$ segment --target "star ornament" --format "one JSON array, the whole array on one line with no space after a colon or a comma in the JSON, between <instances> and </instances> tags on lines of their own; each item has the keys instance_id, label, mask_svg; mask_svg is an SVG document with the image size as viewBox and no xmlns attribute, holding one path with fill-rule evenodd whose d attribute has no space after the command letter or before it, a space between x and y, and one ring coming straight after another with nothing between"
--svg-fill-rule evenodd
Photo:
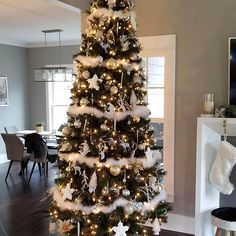
<instances>
[{"instance_id":1,"label":"star ornament","mask_svg":"<svg viewBox=\"0 0 236 236\"><path fill-rule=\"evenodd\" d=\"M128 226L124 226L122 222L120 220L117 227L113 227L112 229L115 233L115 236L127 236L126 231L130 230L129 229L129 228Z\"/></svg>"},{"instance_id":2,"label":"star ornament","mask_svg":"<svg viewBox=\"0 0 236 236\"><path fill-rule=\"evenodd\" d=\"M98 78L99 77L95 74L93 77L93 78L87 80L89 84L89 88L94 89L98 91L99 90L99 86L98 82L102 82L102 80Z\"/></svg>"},{"instance_id":3,"label":"star ornament","mask_svg":"<svg viewBox=\"0 0 236 236\"><path fill-rule=\"evenodd\" d=\"M63 192L63 198L64 200L69 199L67 200L72 200L72 194L75 190L70 188L70 183L68 183L65 188Z\"/></svg>"}]
</instances>

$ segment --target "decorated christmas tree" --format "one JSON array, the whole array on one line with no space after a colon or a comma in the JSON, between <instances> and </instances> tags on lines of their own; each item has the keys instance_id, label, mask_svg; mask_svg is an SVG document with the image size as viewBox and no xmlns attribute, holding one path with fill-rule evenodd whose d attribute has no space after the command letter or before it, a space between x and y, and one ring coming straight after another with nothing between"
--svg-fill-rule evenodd
<instances>
[{"instance_id":1,"label":"decorated christmas tree","mask_svg":"<svg viewBox=\"0 0 236 236\"><path fill-rule=\"evenodd\" d=\"M170 207L165 201L165 193L162 183L164 173L161 152L157 149L153 135L153 130L150 126L150 113L146 101L146 81L142 64L142 60L139 55L141 48L140 44L135 35L136 29L135 14L133 10L134 4L132 0L93 0L89 11L87 27L81 45L80 51L74 58L76 77L71 93L71 103L68 109L68 121L63 130L64 138L60 145L59 173L56 181L56 186L53 190L53 201L50 211L51 218L50 231L56 231L63 235L107 236L146 235L159 235L160 225L167 220L166 214Z\"/></svg>"}]
</instances>

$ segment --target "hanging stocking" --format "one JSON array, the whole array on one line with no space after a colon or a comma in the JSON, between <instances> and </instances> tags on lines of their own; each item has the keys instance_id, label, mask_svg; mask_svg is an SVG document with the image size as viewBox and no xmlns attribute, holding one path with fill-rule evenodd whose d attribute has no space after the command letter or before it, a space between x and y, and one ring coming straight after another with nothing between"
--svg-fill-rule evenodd
<instances>
[{"instance_id":1,"label":"hanging stocking","mask_svg":"<svg viewBox=\"0 0 236 236\"><path fill-rule=\"evenodd\" d=\"M221 141L219 145L217 155L214 163L213 164L210 174L210 180L214 187L218 189L221 193L230 195L234 189L234 188L233 184L229 181L229 177L234 166L236 162L236 148L232 145L226 141Z\"/></svg>"}]
</instances>

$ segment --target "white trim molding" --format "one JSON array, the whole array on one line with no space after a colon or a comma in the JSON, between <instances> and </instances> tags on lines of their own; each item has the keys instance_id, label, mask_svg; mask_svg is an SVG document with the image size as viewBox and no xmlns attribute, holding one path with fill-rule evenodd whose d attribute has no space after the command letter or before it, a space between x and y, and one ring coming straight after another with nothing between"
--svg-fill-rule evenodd
<instances>
[{"instance_id":1,"label":"white trim molding","mask_svg":"<svg viewBox=\"0 0 236 236\"><path fill-rule=\"evenodd\" d=\"M174 138L175 130L175 87L176 49L176 35L166 35L162 36L156 36L144 37L138 38L142 46L143 50L140 55L143 57L155 57L159 56L165 58L165 78L164 107L164 118L163 120L165 132L164 133L164 165L168 173L165 177L165 187L168 198L172 203L174 200L174 146L175 142Z\"/></svg>"}]
</instances>

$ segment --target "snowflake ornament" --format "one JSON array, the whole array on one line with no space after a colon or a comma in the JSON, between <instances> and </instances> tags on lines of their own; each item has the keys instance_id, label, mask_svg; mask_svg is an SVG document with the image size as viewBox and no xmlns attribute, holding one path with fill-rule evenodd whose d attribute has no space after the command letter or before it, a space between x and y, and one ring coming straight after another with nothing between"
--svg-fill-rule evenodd
<instances>
[{"instance_id":1,"label":"snowflake ornament","mask_svg":"<svg viewBox=\"0 0 236 236\"><path fill-rule=\"evenodd\" d=\"M89 88L94 89L98 91L99 90L99 86L98 82L102 82L102 80L98 78L99 77L95 74L93 77L93 78L87 80L89 84Z\"/></svg>"},{"instance_id":2,"label":"snowflake ornament","mask_svg":"<svg viewBox=\"0 0 236 236\"><path fill-rule=\"evenodd\" d=\"M115 233L115 236L127 236L126 231L130 230L129 229L129 228L128 226L124 226L122 222L120 220L117 227L113 227L112 229Z\"/></svg>"},{"instance_id":3,"label":"snowflake ornament","mask_svg":"<svg viewBox=\"0 0 236 236\"><path fill-rule=\"evenodd\" d=\"M76 190L72 189L71 188L70 183L68 183L63 191L63 198L64 200L69 199L67 200L72 200L72 193Z\"/></svg>"}]
</instances>

